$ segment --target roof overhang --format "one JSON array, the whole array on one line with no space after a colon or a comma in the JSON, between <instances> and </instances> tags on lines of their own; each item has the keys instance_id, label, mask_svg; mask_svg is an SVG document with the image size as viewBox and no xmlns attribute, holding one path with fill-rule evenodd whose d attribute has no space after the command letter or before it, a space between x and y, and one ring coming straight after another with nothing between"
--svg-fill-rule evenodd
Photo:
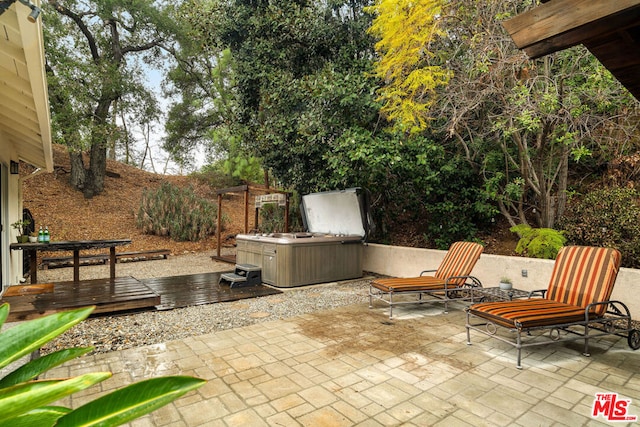
<instances>
[{"instance_id":1,"label":"roof overhang","mask_svg":"<svg viewBox=\"0 0 640 427\"><path fill-rule=\"evenodd\" d=\"M584 44L599 61L640 101L640 0L551 0L502 23L518 48L524 50L529 57L533 59L580 44Z\"/></svg>"},{"instance_id":2,"label":"roof overhang","mask_svg":"<svg viewBox=\"0 0 640 427\"><path fill-rule=\"evenodd\" d=\"M11 150L12 155L37 167L52 171L53 165L50 118L45 68L44 47L42 29L42 19L37 19L34 24L27 19L31 10L19 2L14 2L0 17L0 139L3 149Z\"/></svg>"}]
</instances>

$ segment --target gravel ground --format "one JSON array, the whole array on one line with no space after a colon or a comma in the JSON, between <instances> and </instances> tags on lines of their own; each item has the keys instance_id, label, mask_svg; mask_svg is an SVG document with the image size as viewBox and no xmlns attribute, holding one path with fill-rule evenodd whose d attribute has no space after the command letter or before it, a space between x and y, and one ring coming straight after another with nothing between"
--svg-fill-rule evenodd
<instances>
[{"instance_id":1,"label":"gravel ground","mask_svg":"<svg viewBox=\"0 0 640 427\"><path fill-rule=\"evenodd\" d=\"M76 326L42 348L43 355L61 348L80 346L94 346L96 354L164 342L267 321L286 318L303 314L347 305L368 303L368 278L358 280L286 289L280 294L225 303L208 304L165 311L150 311L133 314L97 317L88 319ZM212 253L196 253L170 257L166 260L135 262L118 264L116 271L118 276L130 275L140 279L146 278L231 270L230 264L216 262L211 260ZM68 280L72 274L70 268L39 271L39 282ZM81 280L108 276L108 266L81 267Z\"/></svg>"}]
</instances>

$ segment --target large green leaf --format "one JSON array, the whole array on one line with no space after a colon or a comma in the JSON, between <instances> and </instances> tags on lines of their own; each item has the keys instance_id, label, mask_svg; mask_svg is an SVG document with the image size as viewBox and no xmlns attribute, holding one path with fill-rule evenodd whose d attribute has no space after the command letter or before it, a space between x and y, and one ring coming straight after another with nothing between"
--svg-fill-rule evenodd
<instances>
[{"instance_id":1,"label":"large green leaf","mask_svg":"<svg viewBox=\"0 0 640 427\"><path fill-rule=\"evenodd\" d=\"M0 333L0 368L38 349L43 345L86 318L93 311L94 307L88 307L54 314L19 324Z\"/></svg>"},{"instance_id":2,"label":"large green leaf","mask_svg":"<svg viewBox=\"0 0 640 427\"><path fill-rule=\"evenodd\" d=\"M41 407L33 410L25 414L11 420L11 427L32 427L37 426L39 427L54 426L55 422L62 416L72 411L66 407L49 406L47 407Z\"/></svg>"},{"instance_id":3,"label":"large green leaf","mask_svg":"<svg viewBox=\"0 0 640 427\"><path fill-rule=\"evenodd\" d=\"M0 393L0 424L32 410L89 387L112 376L111 372L97 372L83 375L66 380L38 381L24 383L4 389Z\"/></svg>"},{"instance_id":4,"label":"large green leaf","mask_svg":"<svg viewBox=\"0 0 640 427\"><path fill-rule=\"evenodd\" d=\"M7 303L3 303L5 304L0 305L0 327L2 327L8 316L9 312L9 304Z\"/></svg>"},{"instance_id":5,"label":"large green leaf","mask_svg":"<svg viewBox=\"0 0 640 427\"><path fill-rule=\"evenodd\" d=\"M59 419L57 425L62 427L97 426L103 427L120 425L150 412L176 399L184 394L205 384L206 380L184 376L167 377L155 378L139 382L113 392L84 405Z\"/></svg>"},{"instance_id":6,"label":"large green leaf","mask_svg":"<svg viewBox=\"0 0 640 427\"><path fill-rule=\"evenodd\" d=\"M22 366L0 380L0 389L18 384L22 382L28 381L33 379L44 372L67 361L85 354L91 351L94 347L87 347L83 348L79 348L63 349L31 361Z\"/></svg>"}]
</instances>

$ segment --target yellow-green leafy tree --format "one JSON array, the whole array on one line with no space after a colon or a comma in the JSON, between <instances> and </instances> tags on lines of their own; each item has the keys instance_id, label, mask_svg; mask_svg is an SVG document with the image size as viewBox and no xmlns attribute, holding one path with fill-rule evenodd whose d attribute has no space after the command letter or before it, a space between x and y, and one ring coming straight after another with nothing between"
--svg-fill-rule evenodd
<instances>
[{"instance_id":1,"label":"yellow-green leafy tree","mask_svg":"<svg viewBox=\"0 0 640 427\"><path fill-rule=\"evenodd\" d=\"M369 31L379 39L375 46L379 56L375 66L375 74L385 83L379 90L379 101L383 103L382 111L398 130L412 133L426 129L429 123L429 111L435 100L435 88L448 85L452 72L434 62L438 58L430 49L430 45L445 34L440 28L443 0L378 0L375 5L367 8L368 12L373 13L375 17Z\"/></svg>"}]
</instances>

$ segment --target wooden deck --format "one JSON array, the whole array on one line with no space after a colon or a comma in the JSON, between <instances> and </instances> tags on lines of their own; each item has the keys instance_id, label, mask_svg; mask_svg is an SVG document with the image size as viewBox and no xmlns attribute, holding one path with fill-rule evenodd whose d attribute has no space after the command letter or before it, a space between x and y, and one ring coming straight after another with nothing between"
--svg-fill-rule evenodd
<instances>
[{"instance_id":1,"label":"wooden deck","mask_svg":"<svg viewBox=\"0 0 640 427\"><path fill-rule=\"evenodd\" d=\"M40 285L29 285L29 291L22 293L18 290L12 290L13 296L4 296L1 301L9 303L11 307L8 321L27 320L60 311L92 305L97 306L92 314L108 313L149 308L153 309L162 302L160 296L140 281L132 277L118 277L114 279L102 279L86 280L78 282L58 282L48 286L42 286L42 292L37 291Z\"/></svg>"},{"instance_id":2,"label":"wooden deck","mask_svg":"<svg viewBox=\"0 0 640 427\"><path fill-rule=\"evenodd\" d=\"M97 306L93 314L102 314L119 313L137 310L165 310L194 305L232 301L281 293L281 291L262 285L231 288L226 284L218 285L220 273L205 273L199 274L138 280L132 277L119 277L114 280L106 279L85 280L78 282L59 282L51 284L41 284L17 286L11 287L1 299L0 303L8 302L11 306L8 322L26 320L60 311L92 305Z\"/></svg>"},{"instance_id":3,"label":"wooden deck","mask_svg":"<svg viewBox=\"0 0 640 427\"><path fill-rule=\"evenodd\" d=\"M156 308L160 310L164 310L188 306L212 303L233 301L281 293L282 291L263 285L236 287L232 288L227 284L218 285L219 278L221 273L203 273L198 274L147 279L143 279L142 282L161 296L161 302Z\"/></svg>"}]
</instances>

